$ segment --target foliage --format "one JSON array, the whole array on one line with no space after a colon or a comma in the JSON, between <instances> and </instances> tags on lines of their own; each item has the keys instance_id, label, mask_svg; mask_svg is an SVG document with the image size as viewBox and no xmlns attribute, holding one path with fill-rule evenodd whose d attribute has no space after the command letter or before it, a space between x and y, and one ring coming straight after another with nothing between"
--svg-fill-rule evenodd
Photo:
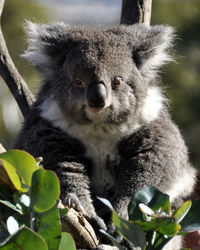
<instances>
[{"instance_id":1,"label":"foliage","mask_svg":"<svg viewBox=\"0 0 200 250\"><path fill-rule=\"evenodd\" d=\"M57 207L60 193L60 187L58 179L55 173L43 169L41 165L41 159L36 160L29 154L20 150L13 150L0 154L0 169L6 172L15 189L15 193L4 186L0 186L0 249L6 250L17 249L27 250L32 249L32 247L43 250L47 249L52 250L64 250L66 249L75 250L75 244L71 236L67 233L62 233L61 230L60 218L64 216L68 211L66 208L62 209ZM192 232L196 230L200 229L200 216L199 211L200 201L187 201L179 208L176 211L172 212L169 196L150 186L146 186L136 194L130 201L128 209L129 220L126 220L117 215L109 201L103 198L99 198L103 203L109 207L112 212L112 219L118 233L127 241L135 246L145 250L161 250L167 242L177 235L184 235L188 232ZM116 239L105 231L101 230L120 250L124 248L118 243Z\"/></svg>"},{"instance_id":2,"label":"foliage","mask_svg":"<svg viewBox=\"0 0 200 250\"><path fill-rule=\"evenodd\" d=\"M118 233L126 240L135 246L145 250L161 250L174 236L187 234L188 232L192 232L200 229L200 216L198 207L200 206L200 201L187 201L179 208L174 212L172 212L171 205L169 201L169 196L150 186L145 186L143 189L136 193L130 202L128 208L129 220L125 220L117 215L109 201L103 198L99 198L103 203L109 207L112 212L112 219ZM115 239L105 231L101 230L120 250L123 249Z\"/></svg>"},{"instance_id":3,"label":"foliage","mask_svg":"<svg viewBox=\"0 0 200 250\"><path fill-rule=\"evenodd\" d=\"M75 249L75 243L69 234L65 233L61 233L60 217L67 213L66 209L59 209L57 208L60 192L60 186L57 176L51 171L44 170L40 165L40 161L36 161L31 155L23 151L17 150L13 150L0 154L1 169L5 170L16 190L16 192L12 192L4 186L0 186L0 249L6 250L17 249L27 250L32 249L44 250L46 249L53 250L57 249L62 250L68 249L73 250Z\"/></svg>"}]
</instances>

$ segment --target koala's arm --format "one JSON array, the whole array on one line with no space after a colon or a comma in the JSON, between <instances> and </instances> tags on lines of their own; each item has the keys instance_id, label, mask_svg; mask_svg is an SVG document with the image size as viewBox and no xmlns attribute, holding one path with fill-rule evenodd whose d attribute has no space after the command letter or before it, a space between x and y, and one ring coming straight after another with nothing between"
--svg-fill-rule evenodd
<instances>
[{"instance_id":1,"label":"koala's arm","mask_svg":"<svg viewBox=\"0 0 200 250\"><path fill-rule=\"evenodd\" d=\"M53 126L46 120L41 118L36 110L33 109L33 111L25 122L24 126L15 143L14 148L22 149L30 153L35 157L43 156L43 164L44 168L54 171L57 175L59 179L61 187L61 199L64 204L70 202L75 205L77 209L81 211L90 221L94 222L94 227L105 227L103 221L99 218L96 215L92 202L89 189L89 180L87 174L87 169L90 164L89 160L84 157L85 149L79 141L69 136L57 128Z\"/></svg>"},{"instance_id":2,"label":"koala's arm","mask_svg":"<svg viewBox=\"0 0 200 250\"><path fill-rule=\"evenodd\" d=\"M119 153L121 156L121 160L120 165L113 170L116 180L116 194L111 201L116 211L124 217L127 218L127 209L122 209L128 206L130 200L136 192L140 190L145 185L155 186L163 192L169 194L171 201L176 201L176 199L180 199L189 195L192 191L195 180L195 170L190 165L188 159L188 154L187 149L177 128L167 117L163 117L153 122L153 123L143 127L119 144Z\"/></svg>"}]
</instances>

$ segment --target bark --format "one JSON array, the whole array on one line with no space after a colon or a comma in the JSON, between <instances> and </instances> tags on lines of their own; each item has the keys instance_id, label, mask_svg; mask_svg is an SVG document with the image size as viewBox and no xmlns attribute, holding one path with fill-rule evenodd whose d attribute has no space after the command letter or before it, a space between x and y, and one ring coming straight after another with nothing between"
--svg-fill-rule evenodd
<instances>
[{"instance_id":1,"label":"bark","mask_svg":"<svg viewBox=\"0 0 200 250\"><path fill-rule=\"evenodd\" d=\"M99 242L94 231L92 227L89 223L84 217L84 216L79 213L72 208L70 208L66 216L62 218L61 217L62 227L62 231L70 233L73 237L74 241L76 242L76 246L86 249L94 249L98 247ZM62 208L64 207L61 201L58 207Z\"/></svg>"},{"instance_id":2,"label":"bark","mask_svg":"<svg viewBox=\"0 0 200 250\"><path fill-rule=\"evenodd\" d=\"M124 24L129 25L136 23L144 23L150 26L151 16L152 0L122 0L122 4L121 17L120 24Z\"/></svg>"}]
</instances>

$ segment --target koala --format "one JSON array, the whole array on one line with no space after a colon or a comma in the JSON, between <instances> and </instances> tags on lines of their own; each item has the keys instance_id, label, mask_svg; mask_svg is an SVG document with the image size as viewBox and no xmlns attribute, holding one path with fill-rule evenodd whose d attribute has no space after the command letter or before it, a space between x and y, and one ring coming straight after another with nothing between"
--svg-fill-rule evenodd
<instances>
[{"instance_id":1,"label":"koala","mask_svg":"<svg viewBox=\"0 0 200 250\"><path fill-rule=\"evenodd\" d=\"M36 100L15 142L15 148L26 150L36 157L42 156L44 168L52 170L58 175L61 186L61 199L64 204L73 204L77 210L82 212L94 227L97 233L99 228L107 229L109 233L115 234L111 224L109 211L97 200L97 196L107 198L117 213L124 218L128 218L127 207L134 194L146 185L156 186L160 191L168 194L171 201L175 204L191 194L195 183L196 172L189 162L187 148L177 127L173 122L168 111L168 101L164 96L159 77L159 71L164 64L172 60L169 50L173 42L174 32L171 27L162 25L152 26L141 24L103 28L73 27L64 23L56 23L45 25L28 22L27 26L28 42L28 47L24 55L41 73L43 77L43 83ZM165 249L176 250L182 245L178 239L178 245L173 244ZM103 239L98 249L117 249L105 245ZM130 246L126 249L136 249Z\"/></svg>"}]
</instances>

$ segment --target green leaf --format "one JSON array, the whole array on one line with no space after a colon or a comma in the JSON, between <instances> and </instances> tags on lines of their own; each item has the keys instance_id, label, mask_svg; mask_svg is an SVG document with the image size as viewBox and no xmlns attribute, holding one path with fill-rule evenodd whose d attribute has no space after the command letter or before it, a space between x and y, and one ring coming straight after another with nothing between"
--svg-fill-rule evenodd
<instances>
[{"instance_id":1,"label":"green leaf","mask_svg":"<svg viewBox=\"0 0 200 250\"><path fill-rule=\"evenodd\" d=\"M174 213L173 216L176 220L179 224L180 223L189 211L191 207L192 203L191 201L187 201L185 202L184 202L182 206L177 209Z\"/></svg>"},{"instance_id":2,"label":"green leaf","mask_svg":"<svg viewBox=\"0 0 200 250\"><path fill-rule=\"evenodd\" d=\"M153 246L153 249L158 250L162 250L165 245L173 238L171 237L166 238L164 235L160 235L158 234L155 242ZM151 247L150 250L152 249Z\"/></svg>"},{"instance_id":3,"label":"green leaf","mask_svg":"<svg viewBox=\"0 0 200 250\"><path fill-rule=\"evenodd\" d=\"M164 194L154 187L150 186L144 186L144 188L136 193L132 199L131 200L128 207L129 219L132 220L143 220L143 215L138 206L140 202L146 205L152 209L154 211L158 210L158 209L162 208L162 212L163 211L169 215L171 206L170 208L169 196L165 194Z\"/></svg>"},{"instance_id":4,"label":"green leaf","mask_svg":"<svg viewBox=\"0 0 200 250\"><path fill-rule=\"evenodd\" d=\"M180 228L181 228L179 224L177 223L173 217L156 217L158 218L153 218L152 220L147 222L143 222L138 220L134 221L135 223L141 227L144 232L152 231L153 230L165 235L170 236L172 236L179 232Z\"/></svg>"},{"instance_id":5,"label":"green leaf","mask_svg":"<svg viewBox=\"0 0 200 250\"><path fill-rule=\"evenodd\" d=\"M164 235L170 236L168 237L173 236L178 233L181 228L181 226L176 222L174 218L170 217L166 217L162 218L157 218L154 220L159 221L157 230L155 230Z\"/></svg>"},{"instance_id":6,"label":"green leaf","mask_svg":"<svg viewBox=\"0 0 200 250\"><path fill-rule=\"evenodd\" d=\"M171 205L169 199L169 195L163 193L158 190L159 189L154 188L154 197L153 195L152 199L148 205L153 211L157 211L158 210L161 208L163 212L164 212L169 215L171 211Z\"/></svg>"},{"instance_id":7,"label":"green leaf","mask_svg":"<svg viewBox=\"0 0 200 250\"><path fill-rule=\"evenodd\" d=\"M127 221L118 216L115 212L112 212L112 214L113 222L119 233L126 239L133 243L135 247L139 247L143 249L146 243L146 240L145 235L140 226L133 222L129 221Z\"/></svg>"},{"instance_id":8,"label":"green leaf","mask_svg":"<svg viewBox=\"0 0 200 250\"><path fill-rule=\"evenodd\" d=\"M144 188L136 193L132 199L131 200L128 207L129 219L132 220L141 219L142 221L142 213L138 207L139 203L144 203L142 204L148 205L151 200L152 200L154 193L154 187L144 186Z\"/></svg>"},{"instance_id":9,"label":"green leaf","mask_svg":"<svg viewBox=\"0 0 200 250\"><path fill-rule=\"evenodd\" d=\"M62 234L61 232L61 237L60 244L58 250L76 250L76 248L75 243L73 239L69 233L63 232Z\"/></svg>"},{"instance_id":10,"label":"green leaf","mask_svg":"<svg viewBox=\"0 0 200 250\"><path fill-rule=\"evenodd\" d=\"M112 216L113 222L119 233L127 240L131 241L134 245L134 246L138 246L142 248L143 249L145 245L145 241L146 242L144 233L138 225L131 222L125 220L118 216L114 210L111 204L107 199L98 197L98 199L108 207L112 212ZM123 250L123 247L119 245L119 244L114 237L113 237L103 230L99 230L104 234L111 240L113 244L119 248L121 250Z\"/></svg>"},{"instance_id":11,"label":"green leaf","mask_svg":"<svg viewBox=\"0 0 200 250\"><path fill-rule=\"evenodd\" d=\"M1 245L0 249L3 250L28 250L32 249L43 250L48 250L47 244L46 243L44 239L39 235L28 228L26 227L21 227L17 232L17 233L9 237L3 245Z\"/></svg>"},{"instance_id":12,"label":"green leaf","mask_svg":"<svg viewBox=\"0 0 200 250\"><path fill-rule=\"evenodd\" d=\"M33 172L37 170L38 168L37 164L34 158L29 154L23 151L19 150L11 150L4 153L0 154L0 160L2 161L4 169L5 169L9 177L16 189L22 192L26 192L28 191L31 184L31 179Z\"/></svg>"},{"instance_id":13,"label":"green leaf","mask_svg":"<svg viewBox=\"0 0 200 250\"><path fill-rule=\"evenodd\" d=\"M200 206L200 200L193 200L192 203L192 205L189 211L181 222L181 224L180 222L182 228L181 231L190 232L197 231L195 230L200 230L200 214L199 210Z\"/></svg>"},{"instance_id":14,"label":"green leaf","mask_svg":"<svg viewBox=\"0 0 200 250\"><path fill-rule=\"evenodd\" d=\"M49 210L43 213L35 214L36 219L37 229L36 231L45 239L48 245L48 249L51 250L53 250L58 249L61 235L61 223L60 225L58 210L57 205L55 206Z\"/></svg>"},{"instance_id":15,"label":"green leaf","mask_svg":"<svg viewBox=\"0 0 200 250\"><path fill-rule=\"evenodd\" d=\"M0 203L8 207L17 212L21 214L23 213L22 209L21 209L15 205L10 202L11 201L0 200Z\"/></svg>"},{"instance_id":16,"label":"green leaf","mask_svg":"<svg viewBox=\"0 0 200 250\"><path fill-rule=\"evenodd\" d=\"M61 219L63 217L68 213L69 209L67 208L59 208L59 215Z\"/></svg>"},{"instance_id":17,"label":"green leaf","mask_svg":"<svg viewBox=\"0 0 200 250\"><path fill-rule=\"evenodd\" d=\"M33 207L35 211L36 212L40 213L44 212L54 206L59 197L60 193L60 186L58 178L54 172L42 169L38 169L40 170L35 171L32 177L31 192L31 207Z\"/></svg>"},{"instance_id":18,"label":"green leaf","mask_svg":"<svg viewBox=\"0 0 200 250\"><path fill-rule=\"evenodd\" d=\"M109 200L108 200L104 198L97 197L100 201L106 205L111 211L114 211L114 207L113 209L112 205Z\"/></svg>"},{"instance_id":19,"label":"green leaf","mask_svg":"<svg viewBox=\"0 0 200 250\"><path fill-rule=\"evenodd\" d=\"M118 216L114 210L111 204L107 199L97 197L102 202L108 207L109 207L112 212L112 216L113 222L119 233L127 240L131 241L134 245L134 246L144 248L146 241L144 233L140 227L136 224L132 222L128 221L125 220ZM118 243L117 242L113 237L101 230L102 233L106 234L116 246L119 246L117 245Z\"/></svg>"},{"instance_id":20,"label":"green leaf","mask_svg":"<svg viewBox=\"0 0 200 250\"><path fill-rule=\"evenodd\" d=\"M111 241L113 244L114 245L118 247L119 249L120 250L124 250L124 248L119 244L115 238L106 232L104 230L100 229L100 232L107 236Z\"/></svg>"}]
</instances>

